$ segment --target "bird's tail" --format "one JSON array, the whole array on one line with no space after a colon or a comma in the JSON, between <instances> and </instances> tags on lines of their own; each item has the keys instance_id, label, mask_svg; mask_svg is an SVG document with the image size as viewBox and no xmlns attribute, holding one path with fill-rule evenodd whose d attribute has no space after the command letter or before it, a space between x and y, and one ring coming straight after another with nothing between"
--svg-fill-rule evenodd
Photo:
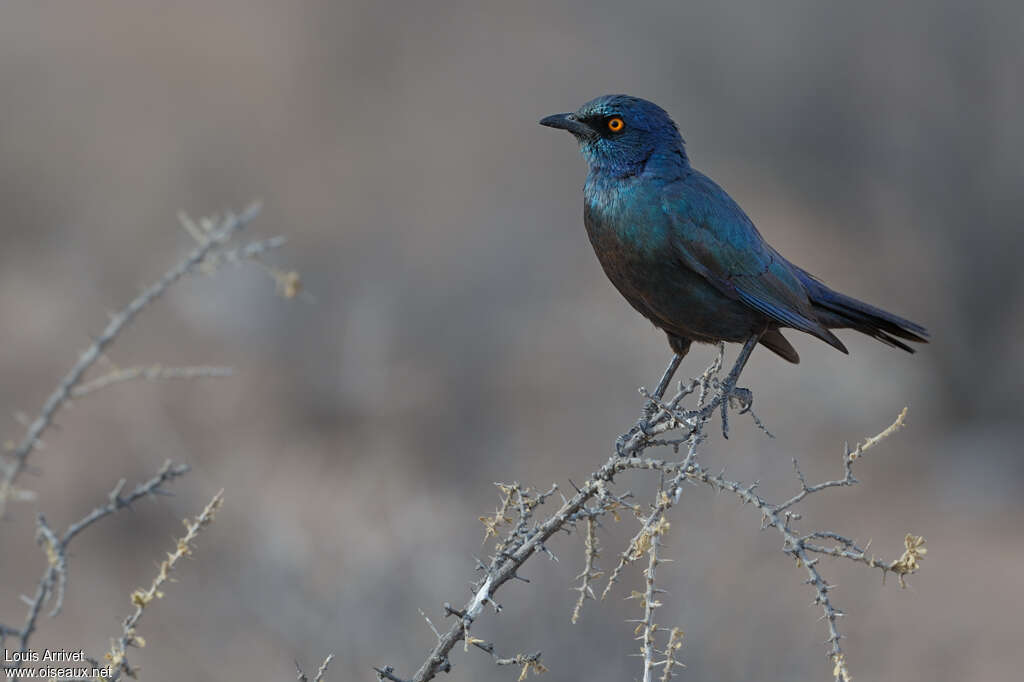
<instances>
[{"instance_id":1,"label":"bird's tail","mask_svg":"<svg viewBox=\"0 0 1024 682\"><path fill-rule=\"evenodd\" d=\"M928 331L920 325L831 289L804 271L799 270L799 275L804 285L819 321L827 328L852 328L891 346L913 353L914 349L902 340L920 343L928 343Z\"/></svg>"}]
</instances>

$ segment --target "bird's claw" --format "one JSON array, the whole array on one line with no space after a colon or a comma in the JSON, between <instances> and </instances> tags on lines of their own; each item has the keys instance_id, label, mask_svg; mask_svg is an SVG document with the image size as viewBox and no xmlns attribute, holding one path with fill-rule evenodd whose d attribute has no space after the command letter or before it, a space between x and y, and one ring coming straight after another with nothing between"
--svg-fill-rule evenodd
<instances>
[{"instance_id":1,"label":"bird's claw","mask_svg":"<svg viewBox=\"0 0 1024 682\"><path fill-rule=\"evenodd\" d=\"M621 435L616 439L615 446L618 456L626 458L627 454L625 447L632 439L636 432L636 427L634 427L627 432Z\"/></svg>"},{"instance_id":2,"label":"bird's claw","mask_svg":"<svg viewBox=\"0 0 1024 682\"><path fill-rule=\"evenodd\" d=\"M739 409L738 414L742 415L751 411L753 400L753 394L749 389L735 386L731 381L722 385L721 389L720 408L722 423L722 434L725 439L729 439L728 408Z\"/></svg>"},{"instance_id":3,"label":"bird's claw","mask_svg":"<svg viewBox=\"0 0 1024 682\"><path fill-rule=\"evenodd\" d=\"M740 415L745 414L751 410L753 402L753 395L750 389L739 387L734 387L728 395L728 399L731 407L738 407Z\"/></svg>"}]
</instances>

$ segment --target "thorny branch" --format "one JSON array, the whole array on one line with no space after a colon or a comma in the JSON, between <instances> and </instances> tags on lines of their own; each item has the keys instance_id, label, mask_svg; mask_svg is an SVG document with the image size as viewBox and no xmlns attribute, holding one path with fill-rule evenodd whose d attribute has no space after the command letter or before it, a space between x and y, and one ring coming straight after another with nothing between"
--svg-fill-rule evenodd
<instances>
[{"instance_id":1,"label":"thorny branch","mask_svg":"<svg viewBox=\"0 0 1024 682\"><path fill-rule=\"evenodd\" d=\"M4 515L7 501L32 501L35 493L15 487L16 480L27 468L27 461L32 452L43 447L42 435L54 425L59 412L75 399L119 383L137 380L168 380L231 376L231 368L212 366L166 367L160 364L119 368L111 362L105 352L138 315L185 276L197 272L210 274L223 264L257 263L273 276L281 293L289 299L302 292L299 274L277 270L262 260L264 254L285 244L285 237L276 237L227 248L235 236L260 213L260 206L256 202L237 215L230 213L221 219L205 218L195 222L183 214L179 215L182 225L197 244L184 258L118 312L112 314L101 334L87 347L51 393L35 418L23 422L27 430L20 443L8 445L0 460L0 520ZM185 474L190 468L167 461L154 478L138 485L130 493L124 494L125 479L120 480L108 496L108 501L57 535L41 512L37 517L36 539L46 554L47 565L32 597L21 596L28 608L22 627L0 626L0 645L7 649L8 638L16 641L15 653L25 654L43 608L52 603L49 616L57 616L63 605L68 577L68 547L72 540L94 523L131 505L141 497L168 494L163 485ZM191 544L200 530L210 523L222 500L219 493L196 519L185 521L187 532L164 562L149 588L136 590L131 597L136 610L125 619L120 637L114 640L107 656L114 671L111 681L133 671L124 659L127 646L144 646L144 640L135 633L135 626L148 602L163 596L159 589L178 560L191 552ZM101 361L114 366L110 372L86 381L86 375ZM316 682L320 682L332 657L326 659L317 673ZM23 657L11 666L1 666L9 674L22 665ZM86 658L96 669L101 666L95 659Z\"/></svg>"},{"instance_id":2,"label":"thorny branch","mask_svg":"<svg viewBox=\"0 0 1024 682\"><path fill-rule=\"evenodd\" d=\"M164 484L182 476L190 470L186 465L174 465L169 459L152 479L137 485L128 495L122 495L126 480L121 479L109 494L107 503L98 507L78 521L70 525L59 538L41 513L37 518L37 540L44 550L47 558L47 566L39 581L33 598L24 597L28 605L28 609L24 624L19 629L0 625L0 643L10 635L17 640L18 653L25 653L28 649L29 641L36 628L39 615L46 604L52 599L53 605L48 615L52 617L57 616L63 605L67 579L68 545L78 534L101 519L123 509L129 508L136 501L144 497L170 493L163 488Z\"/></svg>"},{"instance_id":3,"label":"thorny branch","mask_svg":"<svg viewBox=\"0 0 1024 682\"><path fill-rule=\"evenodd\" d=\"M518 575L519 568L540 551L554 557L545 544L558 531L570 532L584 522L584 570L577 576L579 593L570 620L577 622L586 599L595 597L590 584L603 574L598 567L599 547L596 533L601 517L629 510L640 521L639 529L619 556L601 598L607 596L627 565L647 556L644 590L632 592L643 606L643 617L637 620L645 682L653 681L654 669L661 667L660 682L668 682L681 662L676 659L684 637L681 629L658 626L653 619L663 591L656 586L657 568L669 560L663 557L663 539L670 527L667 515L679 503L686 488L696 483L730 493L759 512L762 528L775 528L782 538L782 551L793 558L805 572L828 626L827 646L834 680L844 682L851 680L836 621L843 615L830 599L833 586L823 577L818 566L821 556L846 559L897 575L902 587L907 576L917 571L925 551L923 538L907 534L903 556L890 562L876 557L850 539L832 531L800 532L793 525L802 518L793 508L809 496L831 488L855 485L852 466L868 450L903 426L906 408L891 426L851 450L847 447L842 455L843 478L810 485L793 460L800 491L781 503L770 502L757 493L758 483L745 484L708 471L700 462L700 446L707 438L706 428L716 413L737 403L762 431L764 427L749 409L753 398L748 390L737 388L725 395L720 375L724 351L721 345L717 358L703 374L680 386L672 398L663 402L669 382L665 377L654 392L641 391L647 400L644 413L637 425L618 439L615 452L586 481L549 516L535 520L536 511L557 491L557 485L542 493L518 484L498 484L502 502L493 516L482 517L486 539L495 538L494 552L487 563L477 561L483 576L473 584L473 595L461 609L445 604L445 614L455 620L443 634L435 630L437 642L411 678L400 677L392 666L376 668L379 679L394 682L424 682L452 669L451 652L460 640L493 654L493 645L473 636L470 631L487 606L500 613L501 606L493 599L501 586ZM658 472L662 481L655 499L645 506L631 502L631 493L613 491L616 475L629 470ZM666 460L647 456L648 449L666 447L677 456ZM658 651L656 641L659 633L666 633L663 648ZM696 401L690 409L683 405L687 398ZM679 360L674 357L667 378ZM520 680L530 671L524 666Z\"/></svg>"},{"instance_id":4,"label":"thorny branch","mask_svg":"<svg viewBox=\"0 0 1024 682\"><path fill-rule=\"evenodd\" d=\"M168 553L166 559L160 563L157 574L147 588L136 589L131 596L135 610L124 619L120 636L113 640L110 648L105 657L113 668L113 674L104 682L115 682L125 675L135 678L135 670L129 666L126 657L128 647L145 647L145 640L136 633L136 627L147 606L154 600L164 597L161 587L169 580L171 572L182 558L192 554L192 546L199 533L212 523L216 513L223 503L223 489L215 495L198 516L191 520L184 519L186 534L177 540L174 551Z\"/></svg>"},{"instance_id":5,"label":"thorny branch","mask_svg":"<svg viewBox=\"0 0 1024 682\"><path fill-rule=\"evenodd\" d=\"M77 398L115 384L137 380L153 381L160 380L173 380L220 377L229 377L233 375L233 371L230 367L210 366L166 367L159 364L147 366L137 366L115 369L108 373L86 382L82 382L71 391L71 398Z\"/></svg>"},{"instance_id":6,"label":"thorny branch","mask_svg":"<svg viewBox=\"0 0 1024 682\"><path fill-rule=\"evenodd\" d=\"M642 642L641 648L643 660L643 682L651 682L653 670L655 665L655 637L657 626L654 620L654 611L663 605L658 599L658 595L664 591L656 587L656 570L660 562L659 551L661 544L661 537L665 531L659 529L663 526L667 526L668 522L662 517L658 525L659 531L652 533L648 551L649 559L648 566L644 573L645 577L645 592L634 592L631 598L641 598L644 614L636 629L637 638Z\"/></svg>"},{"instance_id":7,"label":"thorny branch","mask_svg":"<svg viewBox=\"0 0 1024 682\"><path fill-rule=\"evenodd\" d=\"M596 570L596 560L600 555L596 529L597 522L596 515L589 515L585 517L586 522L585 549L585 560L584 569L576 578L581 581L579 586L572 588L580 593L572 613L571 622L575 625L579 620L584 603L586 599L596 599L591 585L592 581L603 575L602 571Z\"/></svg>"},{"instance_id":8,"label":"thorny branch","mask_svg":"<svg viewBox=\"0 0 1024 682\"><path fill-rule=\"evenodd\" d=\"M334 658L334 654L329 654L320 665L313 679L313 682L322 682L327 669ZM310 682L307 676L303 671L298 662L296 660L295 664L297 673L297 682Z\"/></svg>"},{"instance_id":9,"label":"thorny branch","mask_svg":"<svg viewBox=\"0 0 1024 682\"><path fill-rule=\"evenodd\" d=\"M113 378L82 384L85 375L104 354L106 350L143 310L183 277L197 270L213 270L219 262L236 262L245 258L257 259L266 251L283 243L281 238L266 240L228 251L223 250L231 239L257 216L261 206L256 202L239 214L229 214L219 221L204 219L197 224L182 216L182 222L186 229L197 241L197 245L188 255L119 311L113 314L103 330L79 357L46 400L38 415L28 424L25 435L0 462L0 517L2 517L8 500L28 499L30 495L15 488L16 480L25 469L29 456L40 447L42 435L52 426L57 415L73 398L99 387L122 379ZM278 279L286 295L299 291L297 279L289 284ZM212 369L197 374L206 376L224 372L221 368ZM285 277L293 277L295 273L280 273Z\"/></svg>"}]
</instances>

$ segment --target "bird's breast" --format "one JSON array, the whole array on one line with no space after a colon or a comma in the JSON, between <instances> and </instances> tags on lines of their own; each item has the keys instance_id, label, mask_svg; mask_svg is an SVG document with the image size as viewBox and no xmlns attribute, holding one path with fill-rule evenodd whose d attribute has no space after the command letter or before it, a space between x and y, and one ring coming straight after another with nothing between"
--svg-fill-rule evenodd
<instances>
[{"instance_id":1,"label":"bird's breast","mask_svg":"<svg viewBox=\"0 0 1024 682\"><path fill-rule=\"evenodd\" d=\"M647 208L652 204L646 201L641 188L597 186L585 192L584 221L590 242L605 273L618 290L641 312L650 317L650 313L643 301L657 285L657 280L672 260L666 232L660 223L665 216L652 214Z\"/></svg>"},{"instance_id":2,"label":"bird's breast","mask_svg":"<svg viewBox=\"0 0 1024 682\"><path fill-rule=\"evenodd\" d=\"M703 341L743 339L755 323L750 309L726 297L700 275L683 264L672 241L672 221L664 212L660 191L641 182L616 186L609 183L591 185L589 181L585 191L584 220L589 238L602 268L611 282L633 307L659 327L679 337Z\"/></svg>"},{"instance_id":3,"label":"bird's breast","mask_svg":"<svg viewBox=\"0 0 1024 682\"><path fill-rule=\"evenodd\" d=\"M623 258L646 260L661 255L668 247L668 222L661 208L661 202L648 184L634 178L605 181L589 179L584 191L585 223L591 241L596 249L602 249Z\"/></svg>"}]
</instances>

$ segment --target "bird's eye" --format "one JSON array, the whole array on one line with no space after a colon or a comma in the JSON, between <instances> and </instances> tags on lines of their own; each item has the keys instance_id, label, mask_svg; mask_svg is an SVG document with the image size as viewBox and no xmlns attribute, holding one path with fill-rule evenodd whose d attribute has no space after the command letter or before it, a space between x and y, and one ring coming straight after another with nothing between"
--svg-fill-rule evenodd
<instances>
[{"instance_id":1,"label":"bird's eye","mask_svg":"<svg viewBox=\"0 0 1024 682\"><path fill-rule=\"evenodd\" d=\"M622 118L618 117L614 117L608 120L607 125L608 129L612 132L620 132L624 127L624 122Z\"/></svg>"}]
</instances>

